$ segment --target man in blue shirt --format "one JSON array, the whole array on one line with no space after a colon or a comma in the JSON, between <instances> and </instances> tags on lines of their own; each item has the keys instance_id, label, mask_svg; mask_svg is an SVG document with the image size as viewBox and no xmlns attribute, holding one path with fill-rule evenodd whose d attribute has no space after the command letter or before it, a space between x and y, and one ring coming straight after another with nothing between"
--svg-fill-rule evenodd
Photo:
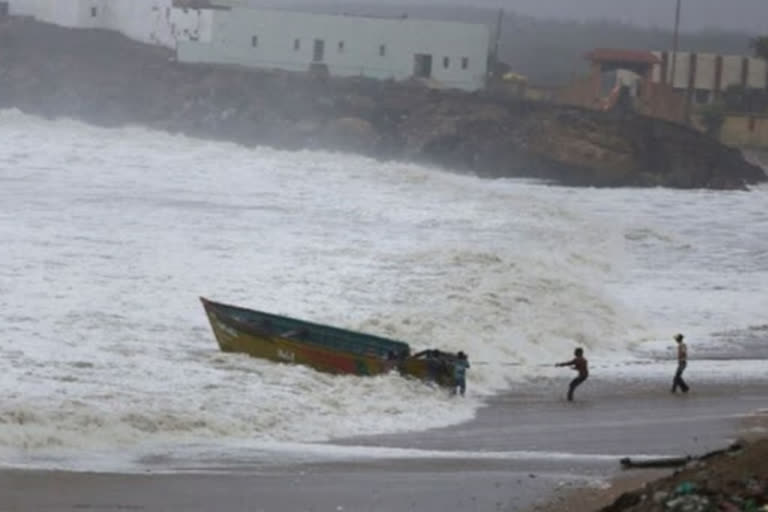
<instances>
[{"instance_id":1,"label":"man in blue shirt","mask_svg":"<svg viewBox=\"0 0 768 512\"><path fill-rule=\"evenodd\" d=\"M454 363L454 382L455 386L454 393L458 390L462 396L464 396L466 387L466 371L470 366L467 355L460 350L457 355L457 359Z\"/></svg>"}]
</instances>

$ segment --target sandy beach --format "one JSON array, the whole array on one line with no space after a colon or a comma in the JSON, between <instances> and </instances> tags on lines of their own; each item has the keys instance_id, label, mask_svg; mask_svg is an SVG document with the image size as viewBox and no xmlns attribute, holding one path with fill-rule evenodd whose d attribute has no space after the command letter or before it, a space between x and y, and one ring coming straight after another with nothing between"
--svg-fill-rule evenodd
<instances>
[{"instance_id":1,"label":"sandy beach","mask_svg":"<svg viewBox=\"0 0 768 512\"><path fill-rule=\"evenodd\" d=\"M619 393L585 388L582 399L573 403L529 393L508 394L494 399L471 423L414 434L367 437L338 441L334 444L358 448L362 453L384 447L401 449L404 456L387 458L352 457L348 460L309 464L276 462L268 469L248 459L177 461L174 473L148 471L141 474L0 470L0 487L3 491L3 510L22 511L95 510L191 511L227 510L232 511L517 511L549 503L547 510L584 510L610 502L614 495L666 472L620 472L620 456L695 455L723 447L735 439L749 414L764 407L768 386L760 383L747 385L700 385L689 396L673 396L666 392L644 389ZM574 489L582 489L578 503Z\"/></svg>"}]
</instances>

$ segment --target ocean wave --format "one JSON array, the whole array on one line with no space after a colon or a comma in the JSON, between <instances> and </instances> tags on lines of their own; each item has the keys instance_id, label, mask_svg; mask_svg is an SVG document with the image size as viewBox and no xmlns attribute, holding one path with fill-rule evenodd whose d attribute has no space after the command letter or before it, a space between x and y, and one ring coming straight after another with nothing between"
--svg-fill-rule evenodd
<instances>
[{"instance_id":1,"label":"ocean wave","mask_svg":"<svg viewBox=\"0 0 768 512\"><path fill-rule=\"evenodd\" d=\"M199 140L132 127L106 130L69 120L47 121L4 110L0 115L0 137L9 142L0 149L0 232L7 256L0 271L0 351L0 385L11 393L0 409L0 444L36 451L53 447L137 444L149 439L312 440L433 428L471 419L486 399L516 384L540 378L542 386L553 386L551 363L568 357L576 346L584 346L593 360L633 360L635 347L650 344L667 351L672 333L682 330L706 344L713 332L755 325L765 312L766 272L749 257L768 213L768 191L758 191L749 204L737 193L567 189L511 180L483 180L416 165L319 152L286 152ZM393 376L375 378L341 377L219 352L197 298L201 295L266 311L402 339L419 348L462 349L470 354L469 397L460 402L423 384Z\"/></svg>"}]
</instances>

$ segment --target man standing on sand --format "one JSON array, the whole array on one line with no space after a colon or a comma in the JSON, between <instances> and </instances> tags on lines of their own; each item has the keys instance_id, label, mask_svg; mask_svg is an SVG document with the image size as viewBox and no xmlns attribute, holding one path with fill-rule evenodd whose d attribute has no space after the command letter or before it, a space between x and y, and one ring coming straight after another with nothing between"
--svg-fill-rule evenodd
<instances>
[{"instance_id":1,"label":"man standing on sand","mask_svg":"<svg viewBox=\"0 0 768 512\"><path fill-rule=\"evenodd\" d=\"M576 388L588 378L588 362L583 356L583 348L577 348L574 352L574 359L566 362L556 364L557 367L569 366L578 371L578 375L570 384L567 397L568 401L573 401L573 394Z\"/></svg>"},{"instance_id":2,"label":"man standing on sand","mask_svg":"<svg viewBox=\"0 0 768 512\"><path fill-rule=\"evenodd\" d=\"M682 375L687 365L687 345L683 342L684 336L681 334L677 334L674 338L678 345L677 352L678 366L673 381L673 385L670 393L676 393L678 386L684 394L689 391L689 387L683 379Z\"/></svg>"}]
</instances>

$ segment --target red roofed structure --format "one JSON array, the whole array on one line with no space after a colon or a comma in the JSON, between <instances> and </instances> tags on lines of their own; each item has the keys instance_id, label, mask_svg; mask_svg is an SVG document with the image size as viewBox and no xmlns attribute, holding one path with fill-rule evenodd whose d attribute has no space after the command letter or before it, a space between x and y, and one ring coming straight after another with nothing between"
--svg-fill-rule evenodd
<instances>
[{"instance_id":1,"label":"red roofed structure","mask_svg":"<svg viewBox=\"0 0 768 512\"><path fill-rule=\"evenodd\" d=\"M631 70L649 80L654 65L661 64L661 60L652 53L647 51L616 49L599 48L592 51L586 55L586 58L592 62L593 68L597 67L600 73L614 71L621 69Z\"/></svg>"},{"instance_id":2,"label":"red roofed structure","mask_svg":"<svg viewBox=\"0 0 768 512\"><path fill-rule=\"evenodd\" d=\"M662 63L659 58L649 51L633 50L598 48L587 54L588 60L606 62L610 61L617 62L635 63L656 64Z\"/></svg>"}]
</instances>

